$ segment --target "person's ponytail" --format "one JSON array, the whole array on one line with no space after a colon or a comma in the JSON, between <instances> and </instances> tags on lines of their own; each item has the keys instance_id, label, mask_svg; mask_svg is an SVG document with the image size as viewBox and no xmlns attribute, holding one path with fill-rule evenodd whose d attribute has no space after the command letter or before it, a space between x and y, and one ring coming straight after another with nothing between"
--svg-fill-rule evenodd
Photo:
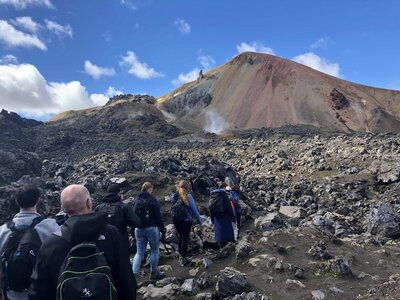
<instances>
[{"instance_id":1,"label":"person's ponytail","mask_svg":"<svg viewBox=\"0 0 400 300\"><path fill-rule=\"evenodd\" d=\"M179 182L178 189L178 193L180 197L183 201L186 206L187 206L191 205L189 203L190 183L186 180L182 180Z\"/></svg>"}]
</instances>

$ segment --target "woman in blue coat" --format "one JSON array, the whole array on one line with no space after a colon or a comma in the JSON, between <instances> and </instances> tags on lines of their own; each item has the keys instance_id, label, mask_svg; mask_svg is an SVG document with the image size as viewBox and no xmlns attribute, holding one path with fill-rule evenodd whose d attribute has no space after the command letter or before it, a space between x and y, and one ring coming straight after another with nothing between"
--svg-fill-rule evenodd
<instances>
[{"instance_id":1,"label":"woman in blue coat","mask_svg":"<svg viewBox=\"0 0 400 300\"><path fill-rule=\"evenodd\" d=\"M222 187L218 189L211 192L213 193L220 193L220 200L223 201L224 209L224 215L216 217L210 209L211 215L211 220L214 225L215 239L218 244L221 248L225 246L228 242L234 242L235 240L233 228L232 223L236 223L236 218L231 206L230 201L224 189Z\"/></svg>"},{"instance_id":2,"label":"woman in blue coat","mask_svg":"<svg viewBox=\"0 0 400 300\"><path fill-rule=\"evenodd\" d=\"M187 265L190 261L187 257L187 253L190 233L193 221L193 217L195 217L200 225L202 225L202 220L198 211L195 201L193 197L190 193L190 183L185 180L180 180L178 187L178 192L173 195L172 202L172 207L180 198L182 202L180 205L184 205L186 209L186 215L180 220L174 219L173 221L179 237L178 247L178 251L180 255L180 262L181 266Z\"/></svg>"}]
</instances>

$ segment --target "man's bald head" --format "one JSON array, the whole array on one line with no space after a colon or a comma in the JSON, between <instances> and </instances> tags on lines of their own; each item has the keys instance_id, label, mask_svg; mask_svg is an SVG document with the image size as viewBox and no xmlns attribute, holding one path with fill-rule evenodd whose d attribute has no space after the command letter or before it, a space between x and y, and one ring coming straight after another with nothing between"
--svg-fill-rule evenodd
<instances>
[{"instance_id":1,"label":"man's bald head","mask_svg":"<svg viewBox=\"0 0 400 300\"><path fill-rule=\"evenodd\" d=\"M76 215L80 215L92 212L92 203L89 192L84 186L75 184L67 186L62 192L61 195L61 209L66 213L71 216Z\"/></svg>"}]
</instances>

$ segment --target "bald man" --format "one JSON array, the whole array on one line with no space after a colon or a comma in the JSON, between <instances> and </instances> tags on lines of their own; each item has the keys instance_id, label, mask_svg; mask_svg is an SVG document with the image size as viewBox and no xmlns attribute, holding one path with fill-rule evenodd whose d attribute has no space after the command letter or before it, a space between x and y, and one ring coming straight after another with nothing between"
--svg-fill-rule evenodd
<instances>
[{"instance_id":1,"label":"bald man","mask_svg":"<svg viewBox=\"0 0 400 300\"><path fill-rule=\"evenodd\" d=\"M59 273L62 264L71 248L83 242L89 242L96 241L96 245L103 253L111 270L118 295L118 299L125 299L127 300L136 299L136 281L132 271L127 252L122 250L121 237L116 228L107 224L107 214L103 213L92 213L92 202L89 191L83 186L79 185L70 185L63 190L61 194L61 209L70 216L61 228L61 232L54 234L44 242L40 248L36 266L32 276L32 283L29 295L29 299L47 300L56 299L56 291Z\"/></svg>"}]
</instances>

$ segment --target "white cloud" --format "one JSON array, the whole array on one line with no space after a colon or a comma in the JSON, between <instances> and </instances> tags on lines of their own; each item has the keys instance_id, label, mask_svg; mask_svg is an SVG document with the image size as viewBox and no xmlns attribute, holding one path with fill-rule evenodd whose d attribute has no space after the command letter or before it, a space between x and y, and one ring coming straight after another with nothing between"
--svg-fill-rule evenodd
<instances>
[{"instance_id":1,"label":"white cloud","mask_svg":"<svg viewBox=\"0 0 400 300\"><path fill-rule=\"evenodd\" d=\"M141 8L152 4L153 2L153 0L122 0L120 1L121 5L122 5L133 11L137 10Z\"/></svg>"},{"instance_id":2,"label":"white cloud","mask_svg":"<svg viewBox=\"0 0 400 300\"><path fill-rule=\"evenodd\" d=\"M109 97L103 94L92 94L90 97L95 106L100 106L105 104L109 101Z\"/></svg>"},{"instance_id":3,"label":"white cloud","mask_svg":"<svg viewBox=\"0 0 400 300\"><path fill-rule=\"evenodd\" d=\"M40 26L37 22L33 21L32 17L28 16L23 16L25 17L18 17L14 20L11 21L14 25L31 32L33 33L37 33L40 27Z\"/></svg>"},{"instance_id":4,"label":"white cloud","mask_svg":"<svg viewBox=\"0 0 400 300\"><path fill-rule=\"evenodd\" d=\"M302 54L295 57L292 60L299 63L307 66L324 73L337 77L341 78L340 71L340 67L338 63L332 63L327 60L327 59L319 57L319 56L314 53L310 52L308 53Z\"/></svg>"},{"instance_id":5,"label":"white cloud","mask_svg":"<svg viewBox=\"0 0 400 300\"><path fill-rule=\"evenodd\" d=\"M80 109L88 107L93 105L89 99L88 94L85 87L81 85L80 81L70 81L72 82L65 83L51 82L48 84L46 84L46 88L50 102L53 106L52 110L59 110L63 111L71 109Z\"/></svg>"},{"instance_id":6,"label":"white cloud","mask_svg":"<svg viewBox=\"0 0 400 300\"><path fill-rule=\"evenodd\" d=\"M110 86L107 90L105 94L106 96L111 97L122 94L124 94L124 92L115 88L115 87Z\"/></svg>"},{"instance_id":7,"label":"white cloud","mask_svg":"<svg viewBox=\"0 0 400 300\"><path fill-rule=\"evenodd\" d=\"M60 39L65 37L68 36L71 38L73 37L73 32L72 27L68 24L64 26L61 25L56 22L46 19L45 22L47 29L57 35Z\"/></svg>"},{"instance_id":8,"label":"white cloud","mask_svg":"<svg viewBox=\"0 0 400 300\"><path fill-rule=\"evenodd\" d=\"M4 55L4 56L0 58L0 64L16 64L18 63L18 59L14 55L8 54L9 55Z\"/></svg>"},{"instance_id":9,"label":"white cloud","mask_svg":"<svg viewBox=\"0 0 400 300\"><path fill-rule=\"evenodd\" d=\"M25 113L34 116L42 116L46 114L50 114L59 113L68 110L84 109L99 104L90 97L86 89L79 81L73 81L65 83L61 82L47 82L36 67L30 64L22 64L18 65L0 65L0 107L20 113Z\"/></svg>"},{"instance_id":10,"label":"white cloud","mask_svg":"<svg viewBox=\"0 0 400 300\"><path fill-rule=\"evenodd\" d=\"M199 76L200 68L195 68L193 69L187 73L180 73L176 79L172 80L172 84L177 86L193 81L197 80ZM214 58L208 55L199 55L197 59L204 71L207 71L215 65L215 61ZM200 50L199 54L202 52Z\"/></svg>"},{"instance_id":11,"label":"white cloud","mask_svg":"<svg viewBox=\"0 0 400 300\"><path fill-rule=\"evenodd\" d=\"M132 3L134 2L127 0L121 0L121 4L128 8L132 10L137 10L137 6Z\"/></svg>"},{"instance_id":12,"label":"white cloud","mask_svg":"<svg viewBox=\"0 0 400 300\"><path fill-rule=\"evenodd\" d=\"M323 37L325 38L321 38L309 46L313 49L322 48L322 49L326 49L331 42L330 38L328 37Z\"/></svg>"},{"instance_id":13,"label":"white cloud","mask_svg":"<svg viewBox=\"0 0 400 300\"><path fill-rule=\"evenodd\" d=\"M122 66L128 67L128 73L142 79L148 79L160 77L164 77L164 74L160 73L156 71L152 68L148 66L145 62L141 62L137 56L133 51L127 51L126 55L122 57L122 61L121 59L120 64Z\"/></svg>"},{"instance_id":14,"label":"white cloud","mask_svg":"<svg viewBox=\"0 0 400 300\"><path fill-rule=\"evenodd\" d=\"M54 7L50 0L0 0L0 5L3 4L11 5L15 7L17 9L24 9L28 7L37 6L44 6L50 8L54 8Z\"/></svg>"},{"instance_id":15,"label":"white cloud","mask_svg":"<svg viewBox=\"0 0 400 300\"><path fill-rule=\"evenodd\" d=\"M23 32L16 29L5 20L0 20L0 39L5 43L10 46L33 47L43 50L47 50L47 46L34 34L28 34Z\"/></svg>"},{"instance_id":16,"label":"white cloud","mask_svg":"<svg viewBox=\"0 0 400 300\"><path fill-rule=\"evenodd\" d=\"M187 22L182 19L176 19L174 23L174 24L182 34L189 34L191 30L191 27Z\"/></svg>"},{"instance_id":17,"label":"white cloud","mask_svg":"<svg viewBox=\"0 0 400 300\"><path fill-rule=\"evenodd\" d=\"M89 75L93 77L95 79L99 79L103 76L111 76L115 75L115 70L112 68L100 67L96 65L91 63L90 61L86 60L84 63L85 72Z\"/></svg>"},{"instance_id":18,"label":"white cloud","mask_svg":"<svg viewBox=\"0 0 400 300\"><path fill-rule=\"evenodd\" d=\"M246 44L248 43L243 42L239 45L236 46L238 53L249 52L255 52L264 53L272 55L276 55L272 48L264 46L264 45L255 41L254 41L250 44Z\"/></svg>"},{"instance_id":19,"label":"white cloud","mask_svg":"<svg viewBox=\"0 0 400 300\"><path fill-rule=\"evenodd\" d=\"M103 94L94 94L90 95L90 98L94 104L98 106L106 104L109 100L109 98L110 98L117 95L124 94L123 92L111 86L106 90L107 91Z\"/></svg>"},{"instance_id":20,"label":"white cloud","mask_svg":"<svg viewBox=\"0 0 400 300\"><path fill-rule=\"evenodd\" d=\"M198 59L199 62L204 69L209 69L215 65L215 61L213 57L205 55L203 56L199 56Z\"/></svg>"},{"instance_id":21,"label":"white cloud","mask_svg":"<svg viewBox=\"0 0 400 300\"><path fill-rule=\"evenodd\" d=\"M184 73L179 74L178 78L173 80L172 83L177 86L180 85L196 80L197 80L200 70L199 68L196 68L185 74L182 74Z\"/></svg>"}]
</instances>

